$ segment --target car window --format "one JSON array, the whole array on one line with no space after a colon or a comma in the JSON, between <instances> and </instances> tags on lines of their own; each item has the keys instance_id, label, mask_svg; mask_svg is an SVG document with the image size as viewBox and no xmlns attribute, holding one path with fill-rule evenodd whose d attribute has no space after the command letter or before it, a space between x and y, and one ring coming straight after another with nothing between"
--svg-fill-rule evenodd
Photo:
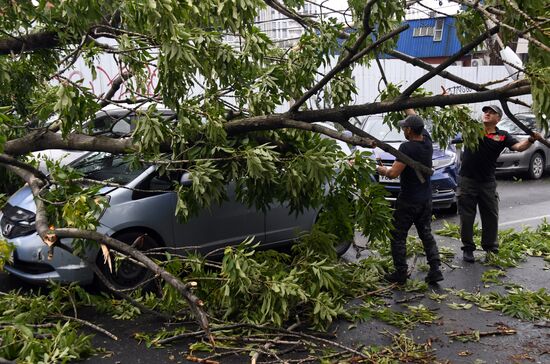
<instances>
[{"instance_id":1,"label":"car window","mask_svg":"<svg viewBox=\"0 0 550 364\"><path fill-rule=\"evenodd\" d=\"M124 115L119 116L113 115L104 115L106 116L99 117L93 120L92 125L92 132L97 135L100 134L104 134L125 135L130 133L135 127L134 116Z\"/></svg>"},{"instance_id":2,"label":"car window","mask_svg":"<svg viewBox=\"0 0 550 364\"><path fill-rule=\"evenodd\" d=\"M108 180L120 184L126 184L132 181L144 171L146 167L136 169L132 169L129 162L121 155L116 155L104 152L93 152L71 166L71 167L84 174L84 177L98 181L104 181Z\"/></svg>"},{"instance_id":3,"label":"car window","mask_svg":"<svg viewBox=\"0 0 550 364\"><path fill-rule=\"evenodd\" d=\"M504 118L496 125L500 129L506 131L511 134L522 135L526 135L526 133L512 121L508 118ZM539 128L537 126L535 116L517 115L515 116L526 126L530 129L539 131Z\"/></svg>"}]
</instances>

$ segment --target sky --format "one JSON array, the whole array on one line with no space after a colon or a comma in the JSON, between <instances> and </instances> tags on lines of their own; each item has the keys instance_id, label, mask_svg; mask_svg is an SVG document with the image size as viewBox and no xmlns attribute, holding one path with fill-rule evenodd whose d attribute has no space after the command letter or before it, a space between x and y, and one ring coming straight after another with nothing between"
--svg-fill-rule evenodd
<instances>
[{"instance_id":1,"label":"sky","mask_svg":"<svg viewBox=\"0 0 550 364\"><path fill-rule=\"evenodd\" d=\"M423 0L422 2L427 6L447 14L455 14L460 7L456 3L450 2L447 0L441 0L442 6L439 5L440 1L438 0ZM347 8L347 0L328 0L323 3L327 6L336 10L341 10ZM412 18L427 17L428 10L422 7L417 6L416 4L415 8L420 9L411 15ZM318 4L323 0L317 0Z\"/></svg>"}]
</instances>

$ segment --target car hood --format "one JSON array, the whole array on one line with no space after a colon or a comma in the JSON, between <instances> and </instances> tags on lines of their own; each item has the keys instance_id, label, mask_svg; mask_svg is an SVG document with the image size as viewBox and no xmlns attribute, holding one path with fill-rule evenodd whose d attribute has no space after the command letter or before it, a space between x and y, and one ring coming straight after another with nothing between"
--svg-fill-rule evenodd
<instances>
[{"instance_id":1,"label":"car hood","mask_svg":"<svg viewBox=\"0 0 550 364\"><path fill-rule=\"evenodd\" d=\"M72 151L57 149L49 149L36 152L30 153L35 157L39 159L40 161L38 169L43 173L47 173L46 163L43 160L43 156L51 160L59 161L61 165L67 165L73 162L86 154L91 153L88 151Z\"/></svg>"},{"instance_id":2,"label":"car hood","mask_svg":"<svg viewBox=\"0 0 550 364\"><path fill-rule=\"evenodd\" d=\"M10 205L19 207L35 213L36 211L36 207L32 193L30 187L26 185L20 189L9 198L8 202Z\"/></svg>"},{"instance_id":3,"label":"car hood","mask_svg":"<svg viewBox=\"0 0 550 364\"><path fill-rule=\"evenodd\" d=\"M36 214L36 207L30 186L26 185L20 189L11 196L7 202L12 206L22 208L32 212ZM107 194L117 188L107 186L102 188L99 192L100 195Z\"/></svg>"}]
</instances>

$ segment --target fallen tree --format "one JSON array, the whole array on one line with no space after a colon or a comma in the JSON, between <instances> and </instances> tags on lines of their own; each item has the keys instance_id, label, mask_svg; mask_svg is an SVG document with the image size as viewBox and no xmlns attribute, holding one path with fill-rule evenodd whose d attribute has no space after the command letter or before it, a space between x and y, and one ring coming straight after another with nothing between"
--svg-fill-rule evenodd
<instances>
[{"instance_id":1,"label":"fallen tree","mask_svg":"<svg viewBox=\"0 0 550 364\"><path fill-rule=\"evenodd\" d=\"M241 201L261 209L274 202L289 202L295 211L326 204L324 210L333 211L351 201L356 205L348 209L349 226L357 225L367 236L385 236L391 224L381 222L387 210L368 210L369 201L383 197L368 182L373 171L372 161L358 154L353 167L345 168L344 160L351 157L338 154L334 143L330 152L315 149L321 135L365 148L375 145L395 155L426 178L432 171L358 128L352 121L356 117L386 113L394 126L402 111L411 108L443 126L436 138L442 143L461 131L467 143L475 143L479 127L465 108L457 105L494 100L517 103L516 96L533 94L533 110L544 124L550 110L548 34L545 30L549 13L543 2L535 1L516 18L516 2L455 1L472 8L456 17L465 47L437 67L429 67L413 58L394 52L397 37L408 27L402 24L406 7L420 1L385 1L349 2L354 31L345 33L343 23L333 20L304 18L297 11L302 1L252 1L242 2L152 2L116 1L91 4L87 1L10 3L1 6L0 70L2 118L0 122L0 163L31 186L36 203L36 230L53 255L56 249L75 250L60 241L64 238L92 240L110 249L122 252L166 281L185 297L206 334L210 325L200 299L177 277L133 247L87 228L91 221L74 224L75 218L59 208L72 197L69 193L50 201L47 194L53 184L60 190L74 182L40 172L29 153L51 149L99 151L126 155L137 163L154 163L199 176L204 188L180 187L178 211L184 219L224 198L219 186L239 179ZM450 74L445 69L457 59L492 38L497 33L508 43L520 36L529 40L529 58L520 81L507 80L492 88ZM356 87L351 71L355 65L374 62L383 51L429 71L405 90L389 83L381 95L381 101L352 105ZM289 49L278 48L254 23L259 9L267 7L298 21L305 28L302 37ZM97 54L110 54L119 66L120 73L107 92L96 96L83 80L73 81L66 75L81 58L97 73ZM88 125L101 107L108 105L124 108L138 119L135 130L123 137L95 134ZM438 74L475 91L458 95L428 95L420 87ZM158 117L158 103L174 111L173 121ZM319 67L327 65L334 54L339 54L337 65L320 76ZM317 109L309 104L313 96L322 97L330 107ZM148 69L154 65L159 78L151 93ZM105 208L104 203L88 196L86 200L90 210ZM330 203L324 191L327 183L334 185ZM227 44L227 36L237 37L239 46ZM316 123L333 122L336 130ZM126 91L123 97L115 97L122 86ZM208 162L208 169L194 168ZM288 185L303 192L297 194Z\"/></svg>"}]
</instances>

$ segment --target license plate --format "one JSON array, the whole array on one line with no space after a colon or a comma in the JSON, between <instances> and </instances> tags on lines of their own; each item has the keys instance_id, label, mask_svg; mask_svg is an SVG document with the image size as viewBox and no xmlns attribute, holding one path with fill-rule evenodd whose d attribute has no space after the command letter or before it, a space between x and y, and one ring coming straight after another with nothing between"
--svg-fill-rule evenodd
<instances>
[{"instance_id":1,"label":"license plate","mask_svg":"<svg viewBox=\"0 0 550 364\"><path fill-rule=\"evenodd\" d=\"M396 184L400 183L400 178L399 176L393 179L391 179L385 176L379 175L379 182L384 183L391 183Z\"/></svg>"}]
</instances>

